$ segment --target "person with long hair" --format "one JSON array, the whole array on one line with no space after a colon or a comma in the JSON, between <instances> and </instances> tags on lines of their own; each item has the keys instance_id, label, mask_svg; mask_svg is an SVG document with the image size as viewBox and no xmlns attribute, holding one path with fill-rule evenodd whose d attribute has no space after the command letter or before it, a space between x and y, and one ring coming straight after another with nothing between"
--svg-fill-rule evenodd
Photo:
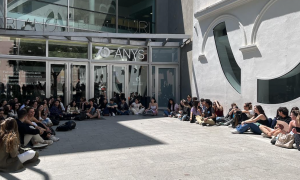
<instances>
[{"instance_id":1,"label":"person with long hair","mask_svg":"<svg viewBox=\"0 0 300 180\"><path fill-rule=\"evenodd\" d=\"M19 103L12 103L11 106L12 107L10 112L9 115L9 116L14 118L18 118L18 114L19 108L19 106L20 108Z\"/></svg>"},{"instance_id":2,"label":"person with long hair","mask_svg":"<svg viewBox=\"0 0 300 180\"><path fill-rule=\"evenodd\" d=\"M11 172L19 170L23 168L23 163L30 161L31 162L38 160L39 154L39 153L32 150L27 151L21 154L19 154L19 148L20 142L18 130L18 125L15 119L11 118L7 118L2 124L1 122L0 139L0 171L3 172Z\"/></svg>"},{"instance_id":3,"label":"person with long hair","mask_svg":"<svg viewBox=\"0 0 300 180\"><path fill-rule=\"evenodd\" d=\"M63 119L63 112L61 108L60 101L58 100L54 100L56 101L53 101L52 107L50 109L50 115L55 117L57 119L61 119L59 120Z\"/></svg>"},{"instance_id":4,"label":"person with long hair","mask_svg":"<svg viewBox=\"0 0 300 180\"><path fill-rule=\"evenodd\" d=\"M209 126L207 125L211 126L216 124L216 116L214 110L212 106L212 103L210 99L205 99L205 106L206 108L203 114L203 116L199 116L195 119L197 120L196 123L201 125L204 126Z\"/></svg>"},{"instance_id":5,"label":"person with long hair","mask_svg":"<svg viewBox=\"0 0 300 180\"><path fill-rule=\"evenodd\" d=\"M80 111L77 106L77 104L75 100L71 101L72 102L68 105L67 109L67 113L70 117L74 117L80 113Z\"/></svg>"},{"instance_id":6,"label":"person with long hair","mask_svg":"<svg viewBox=\"0 0 300 180\"><path fill-rule=\"evenodd\" d=\"M223 121L224 115L223 110L223 106L219 103L220 102L216 100L213 102L213 106L212 106L214 110L214 112L216 116L216 122L218 123Z\"/></svg>"},{"instance_id":7,"label":"person with long hair","mask_svg":"<svg viewBox=\"0 0 300 180\"><path fill-rule=\"evenodd\" d=\"M164 115L168 117L170 117L174 116L178 113L179 109L178 103L177 105L171 97L168 102L168 109L164 111Z\"/></svg>"},{"instance_id":8,"label":"person with long hair","mask_svg":"<svg viewBox=\"0 0 300 180\"><path fill-rule=\"evenodd\" d=\"M158 105L154 97L152 97L151 99L151 103L150 101L148 109L145 110L145 114L153 114L151 115L156 116L158 113Z\"/></svg>"},{"instance_id":9,"label":"person with long hair","mask_svg":"<svg viewBox=\"0 0 300 180\"><path fill-rule=\"evenodd\" d=\"M129 106L131 106L130 111L131 109L132 114L136 115L143 114L144 110L145 112L145 107L140 103L138 98L136 98L132 104Z\"/></svg>"},{"instance_id":10,"label":"person with long hair","mask_svg":"<svg viewBox=\"0 0 300 180\"><path fill-rule=\"evenodd\" d=\"M240 126L239 126L231 132L234 134L241 134L245 132L250 128L251 129L253 133L258 134L260 135L262 132L259 127L260 125L264 125L267 126L269 122L268 123L268 119L262 107L263 106L257 105L254 108L255 116L252 117L252 118L242 122Z\"/></svg>"},{"instance_id":11,"label":"person with long hair","mask_svg":"<svg viewBox=\"0 0 300 180\"><path fill-rule=\"evenodd\" d=\"M39 104L36 110L35 111L34 115L35 119L36 119L40 122L44 124L45 126L50 127L53 125L51 120L45 115L45 110L43 109L45 109L43 104Z\"/></svg>"},{"instance_id":12,"label":"person with long hair","mask_svg":"<svg viewBox=\"0 0 300 180\"><path fill-rule=\"evenodd\" d=\"M289 131L293 131L292 132L294 135L295 142L294 147L295 148L299 150L300 152L300 112L299 110L295 110L291 112L291 116L292 120L289 125Z\"/></svg>"},{"instance_id":13,"label":"person with long hair","mask_svg":"<svg viewBox=\"0 0 300 180\"><path fill-rule=\"evenodd\" d=\"M190 115L190 123L195 123L196 116L201 116L202 114L202 113L201 109L199 105L200 105L200 102L195 100L194 102L193 100L193 107L191 108Z\"/></svg>"}]
</instances>

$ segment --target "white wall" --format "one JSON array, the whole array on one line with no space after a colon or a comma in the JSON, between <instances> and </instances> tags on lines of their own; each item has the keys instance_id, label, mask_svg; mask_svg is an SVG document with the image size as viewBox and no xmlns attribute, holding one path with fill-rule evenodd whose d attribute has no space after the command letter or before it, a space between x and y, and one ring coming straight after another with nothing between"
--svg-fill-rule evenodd
<instances>
[{"instance_id":1,"label":"white wall","mask_svg":"<svg viewBox=\"0 0 300 180\"><path fill-rule=\"evenodd\" d=\"M194 38L193 49L193 63L195 71L195 76L200 97L207 98L214 100L216 99L225 105L227 111L231 103L236 102L241 108L244 102L252 102L254 105L257 104L257 79L272 79L277 78L287 73L299 64L300 60L300 0L278 0L263 14L261 23L257 32L256 44L262 57L254 55L247 58L239 49L244 45L243 39L244 35L239 25L240 22L244 27L244 31L247 38L247 45L251 44L251 36L255 20L269 0L261 0L259 1L254 1L218 14L200 21L194 18L194 24L197 29L193 34ZM242 93L240 94L234 90L227 80L222 70L216 48L212 31L210 29L204 53L207 61L199 61L199 56L201 53L203 38L209 26L216 18L226 14L234 15L238 20L231 18L224 18L228 34L229 41L236 60L242 71L241 85ZM290 102L272 105L262 104L268 116L273 117L276 113L276 109L282 105L290 109L294 106L300 106L300 100L299 98ZM194 13L203 8L204 0L194 0Z\"/></svg>"}]
</instances>

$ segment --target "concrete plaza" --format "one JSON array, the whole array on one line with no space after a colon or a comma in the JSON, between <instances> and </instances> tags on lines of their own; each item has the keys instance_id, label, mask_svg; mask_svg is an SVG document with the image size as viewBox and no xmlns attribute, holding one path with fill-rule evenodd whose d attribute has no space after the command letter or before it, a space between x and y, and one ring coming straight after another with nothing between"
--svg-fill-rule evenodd
<instances>
[{"instance_id":1,"label":"concrete plaza","mask_svg":"<svg viewBox=\"0 0 300 180\"><path fill-rule=\"evenodd\" d=\"M270 140L254 134L232 135L228 127L205 127L171 118L159 117L130 116L105 117L105 120L91 120L78 122L75 130L67 132L57 132L57 136L62 139L40 152L40 162L34 165L28 165L26 169L17 173L0 173L0 179L7 179L11 180L18 179L26 180L41 179L84 180L93 179L136 179L140 180L149 179L238 179L298 179L300 164L296 161L300 159L300 152L270 145Z\"/></svg>"}]
</instances>

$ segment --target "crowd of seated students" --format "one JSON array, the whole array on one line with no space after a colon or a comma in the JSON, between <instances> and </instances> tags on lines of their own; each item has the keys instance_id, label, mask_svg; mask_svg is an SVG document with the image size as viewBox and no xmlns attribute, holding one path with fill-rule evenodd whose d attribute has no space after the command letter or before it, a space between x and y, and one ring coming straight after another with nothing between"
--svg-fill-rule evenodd
<instances>
[{"instance_id":1,"label":"crowd of seated students","mask_svg":"<svg viewBox=\"0 0 300 180\"><path fill-rule=\"evenodd\" d=\"M183 121L187 121L205 126L228 126L233 128L232 134L242 134L251 131L252 133L260 135L265 138L271 138L271 143L274 145L279 138L279 135L293 135L294 142L293 147L300 151L300 112L298 107L292 108L290 114L288 109L285 107L278 108L276 117L272 118L268 118L261 105L252 106L252 103L245 103L243 108L239 108L236 103L232 103L228 113L224 116L224 110L222 105L217 101L212 102L210 99L202 99L192 98L189 94L186 99L182 99L179 105L175 103L173 99L169 99L168 105L168 109L164 111L164 116L175 117Z\"/></svg>"}]
</instances>

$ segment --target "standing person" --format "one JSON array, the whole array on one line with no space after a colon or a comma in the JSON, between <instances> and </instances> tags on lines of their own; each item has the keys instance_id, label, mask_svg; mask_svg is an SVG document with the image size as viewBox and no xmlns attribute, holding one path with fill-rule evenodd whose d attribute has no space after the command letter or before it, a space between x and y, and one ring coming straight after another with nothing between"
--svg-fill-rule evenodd
<instances>
[{"instance_id":1,"label":"standing person","mask_svg":"<svg viewBox=\"0 0 300 180\"><path fill-rule=\"evenodd\" d=\"M158 104L156 102L155 98L153 97L152 96L151 101L149 104L149 108L145 110L146 114L150 114L154 116L156 116L158 113Z\"/></svg>"},{"instance_id":2,"label":"standing person","mask_svg":"<svg viewBox=\"0 0 300 180\"><path fill-rule=\"evenodd\" d=\"M201 116L202 114L202 112L199 106L200 104L200 102L198 101L193 101L193 107L191 108L190 115L190 123L195 123L196 116Z\"/></svg>"},{"instance_id":3,"label":"standing person","mask_svg":"<svg viewBox=\"0 0 300 180\"><path fill-rule=\"evenodd\" d=\"M32 150L30 150L24 153L20 154L19 155L20 137L19 139L18 125L15 119L11 118L10 118L6 120L1 124L0 137L0 172L11 172L19 170L23 168L23 163L30 161L31 162L35 162L37 159L38 161L39 153Z\"/></svg>"},{"instance_id":4,"label":"standing person","mask_svg":"<svg viewBox=\"0 0 300 180\"><path fill-rule=\"evenodd\" d=\"M132 104L131 105L131 110L134 115L144 114L142 113L145 111L145 107L141 104L137 98L136 98Z\"/></svg>"},{"instance_id":5,"label":"standing person","mask_svg":"<svg viewBox=\"0 0 300 180\"><path fill-rule=\"evenodd\" d=\"M129 115L129 111L130 113L129 108L129 107L127 103L126 102L126 98L122 98L120 103L119 103L117 111L119 115Z\"/></svg>"},{"instance_id":6,"label":"standing person","mask_svg":"<svg viewBox=\"0 0 300 180\"><path fill-rule=\"evenodd\" d=\"M178 115L179 108L178 103L177 105L171 97L168 102L168 109L164 111L164 115L168 117L171 117L176 115L177 113Z\"/></svg>"},{"instance_id":7,"label":"standing person","mask_svg":"<svg viewBox=\"0 0 300 180\"><path fill-rule=\"evenodd\" d=\"M258 134L260 135L262 132L259 127L261 125L267 125L268 123L267 116L266 116L264 111L262 107L263 106L257 105L254 108L255 116L254 116L250 119L242 122L241 125L232 131L230 131L234 134L241 134L245 132L250 128L251 129L253 133Z\"/></svg>"},{"instance_id":8,"label":"standing person","mask_svg":"<svg viewBox=\"0 0 300 180\"><path fill-rule=\"evenodd\" d=\"M111 114L111 116L115 116L117 109L118 105L115 103L113 98L111 98L110 101L111 102L107 104L107 107L109 111L109 114Z\"/></svg>"}]
</instances>

